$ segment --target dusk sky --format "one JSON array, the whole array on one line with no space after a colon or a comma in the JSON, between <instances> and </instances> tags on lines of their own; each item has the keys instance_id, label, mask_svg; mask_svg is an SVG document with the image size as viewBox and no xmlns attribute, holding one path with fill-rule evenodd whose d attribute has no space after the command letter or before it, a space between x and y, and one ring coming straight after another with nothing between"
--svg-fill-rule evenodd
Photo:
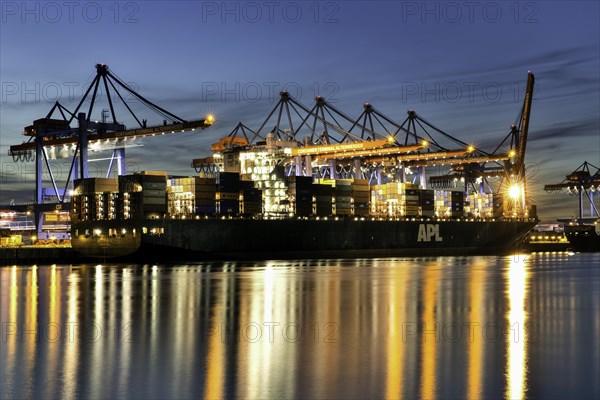
<instances>
[{"instance_id":1,"label":"dusk sky","mask_svg":"<svg viewBox=\"0 0 600 400\"><path fill-rule=\"evenodd\" d=\"M0 76L1 86L0 137L1 185L0 204L31 200L34 188L34 163L14 163L7 153L9 146L23 142L22 128L45 116L56 99L72 111L95 74L94 64L103 63L150 100L187 120L198 119L212 111L218 122L204 131L144 139L144 146L127 150L128 168L140 170L166 170L173 174L194 175L190 160L209 154L209 145L228 133L240 120L256 130L284 88L309 107L318 93L355 118L361 113L365 101L401 123L410 108L445 131L490 152L508 132L521 108L528 69L535 74L536 82L526 159L530 166L529 192L544 222L575 215L578 202L567 195L545 194L543 184L556 183L585 160L600 167L600 9L598 1L458 2L372 1L306 1L226 2L196 1L0 2ZM122 123L135 127L123 105L116 110ZM140 112L151 124L163 121L158 116ZM53 162L65 172L70 161L64 159ZM100 119L100 106L92 117Z\"/></svg>"}]
</instances>

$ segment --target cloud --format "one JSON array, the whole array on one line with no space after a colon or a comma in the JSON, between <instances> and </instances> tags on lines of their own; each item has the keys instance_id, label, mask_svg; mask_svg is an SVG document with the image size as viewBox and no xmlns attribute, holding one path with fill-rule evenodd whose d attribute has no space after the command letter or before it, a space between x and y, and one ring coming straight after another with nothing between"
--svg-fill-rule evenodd
<instances>
[{"instance_id":1,"label":"cloud","mask_svg":"<svg viewBox=\"0 0 600 400\"><path fill-rule=\"evenodd\" d=\"M600 127L600 123L599 119L589 118L577 121L568 121L560 123L556 125L541 129L537 129L528 136L528 142L547 142L551 140L559 139L563 141L576 137L585 138L598 138L600 135L599 129ZM548 144L544 146L554 146L554 145Z\"/></svg>"}]
</instances>

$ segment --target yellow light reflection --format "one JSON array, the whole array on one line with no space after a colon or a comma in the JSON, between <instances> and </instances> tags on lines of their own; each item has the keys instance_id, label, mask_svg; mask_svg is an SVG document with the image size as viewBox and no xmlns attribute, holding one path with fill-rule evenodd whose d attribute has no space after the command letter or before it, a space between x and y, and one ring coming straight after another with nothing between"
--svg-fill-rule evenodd
<instances>
[{"instance_id":1,"label":"yellow light reflection","mask_svg":"<svg viewBox=\"0 0 600 400\"><path fill-rule=\"evenodd\" d=\"M224 371L224 362L225 354L224 343L220 334L211 334L209 340L208 353L206 367L206 384L204 398L209 399L218 399L223 398L223 387L224 381L223 377ZM211 312L213 321L223 321L224 312L223 307L225 303L227 284L225 279L221 292L215 290L215 300Z\"/></svg>"},{"instance_id":2,"label":"yellow light reflection","mask_svg":"<svg viewBox=\"0 0 600 400\"><path fill-rule=\"evenodd\" d=\"M78 321L78 301L79 293L77 271L72 271L69 277L67 301L67 317L68 327L67 336L65 340L65 354L63 363L63 367L64 385L62 395L66 398L74 398L76 393L79 355L78 346L81 339L75 321Z\"/></svg>"},{"instance_id":3,"label":"yellow light reflection","mask_svg":"<svg viewBox=\"0 0 600 400\"><path fill-rule=\"evenodd\" d=\"M431 263L425 266L423 296L423 326L421 355L422 365L421 378L422 376L421 389L421 398L428 399L432 399L436 398L436 391L437 383L436 379L437 357L437 344L439 332L439 328L436 317L437 289L440 273L440 268L435 264Z\"/></svg>"},{"instance_id":4,"label":"yellow light reflection","mask_svg":"<svg viewBox=\"0 0 600 400\"><path fill-rule=\"evenodd\" d=\"M27 287L25 293L27 297L26 301L27 305L26 310L26 321L24 329L25 352L27 361L26 364L26 374L30 374L33 375L33 369L35 365L37 352L36 349L40 333L41 327L37 324L38 316L38 269L35 264L28 273L28 278Z\"/></svg>"},{"instance_id":5,"label":"yellow light reflection","mask_svg":"<svg viewBox=\"0 0 600 400\"><path fill-rule=\"evenodd\" d=\"M103 338L100 340L93 340L90 344L92 348L92 359L94 364L92 370L92 378L90 382L92 397L100 397L103 392L103 383L101 377L104 372L102 362L107 361L101 356L108 350L106 340L107 339ZM102 270L102 265L96 265L94 268L94 312L93 314L95 318L94 322L96 327L103 327L108 334L110 329L102 323L104 314L104 284ZM90 326L84 328L90 330ZM86 332L91 336L92 332ZM113 341L111 337L109 340Z\"/></svg>"},{"instance_id":6,"label":"yellow light reflection","mask_svg":"<svg viewBox=\"0 0 600 400\"><path fill-rule=\"evenodd\" d=\"M280 371L273 367L280 360L287 356L286 352L291 346L284 346L281 340L277 340L272 336L268 336L273 332L279 332L283 325L289 318L280 314L288 308L289 300L286 296L288 285L275 285L277 274L274 263L268 262L265 268L263 278L263 292L256 290L257 295L252 297L249 301L249 318L242 327L242 341L248 349L248 384L251 389L248 393L248 398L260 398L262 394L268 392L270 386L273 381L279 378ZM264 331L264 337L254 340L257 329L270 329L270 332ZM272 330L264 323L275 324Z\"/></svg>"},{"instance_id":7,"label":"yellow light reflection","mask_svg":"<svg viewBox=\"0 0 600 400\"><path fill-rule=\"evenodd\" d=\"M122 370L119 377L122 388L127 388L130 381L131 361L131 356L132 352L131 348L132 316L132 301L133 295L132 284L133 280L130 276L131 272L130 268L126 268L121 271L122 298L121 307L122 325L117 327L120 331L119 342L120 340L120 356L119 365ZM123 397L128 397L125 391Z\"/></svg>"},{"instance_id":8,"label":"yellow light reflection","mask_svg":"<svg viewBox=\"0 0 600 400\"><path fill-rule=\"evenodd\" d=\"M483 304L484 296L484 288L487 272L487 264L481 260L477 260L472 267L470 271L469 300L469 322L474 330L469 329L468 348L468 367L467 390L467 398L475 400L481 398L483 363L483 339L481 334L480 334L484 316L481 308ZM470 335L474 332L473 336Z\"/></svg>"},{"instance_id":9,"label":"yellow light reflection","mask_svg":"<svg viewBox=\"0 0 600 400\"><path fill-rule=\"evenodd\" d=\"M158 376L160 373L160 368L156 368L155 366L160 365L158 358L158 351L160 344L159 339L160 323L160 309L159 305L160 291L159 283L161 278L159 274L158 267L156 265L152 266L151 275L152 275L150 292L146 297L151 299L150 310L150 329L148 333L150 337L150 347L152 350L150 353L150 359L149 363L152 367L150 375L150 379L154 382L158 382Z\"/></svg>"},{"instance_id":10,"label":"yellow light reflection","mask_svg":"<svg viewBox=\"0 0 600 400\"><path fill-rule=\"evenodd\" d=\"M57 267L54 263L50 268L50 289L48 302L49 302L49 317L48 331L45 331L45 338L48 342L48 365L57 365L58 363L60 351L59 350L59 343L61 332L61 316L60 312L61 292L57 276ZM48 384L46 387L49 393L53 393L56 388L54 384L53 375L55 376L56 372L55 368L48 368L46 371Z\"/></svg>"},{"instance_id":11,"label":"yellow light reflection","mask_svg":"<svg viewBox=\"0 0 600 400\"><path fill-rule=\"evenodd\" d=\"M14 371L17 360L17 336L20 332L17 322L18 296L18 290L19 288L18 283L17 266L12 266L10 274L10 293L9 314L10 334L7 326L2 340L6 340L7 343L3 343L2 348L5 344L7 349L2 351L2 357L6 357L6 371ZM3 376L5 376L5 372L3 371ZM4 278L0 281L3 282ZM1 269L0 273L3 272Z\"/></svg>"},{"instance_id":12,"label":"yellow light reflection","mask_svg":"<svg viewBox=\"0 0 600 400\"><path fill-rule=\"evenodd\" d=\"M390 286L389 299L389 319L387 363L386 398L391 399L403 398L404 386L405 346L402 335L402 324L407 321L406 314L407 295L406 291L407 285L407 268L399 268L395 270L394 283Z\"/></svg>"},{"instance_id":13,"label":"yellow light reflection","mask_svg":"<svg viewBox=\"0 0 600 400\"><path fill-rule=\"evenodd\" d=\"M528 274L526 262L526 256L520 255L516 255L512 257L509 267L506 272L505 277L508 289L507 293L509 305L509 310L506 317L509 325L506 336L506 345L508 350L506 368L506 372L507 388L505 396L506 399L521 399L525 397L527 368L527 331L525 325L527 318L527 314L524 308L527 294L528 284Z\"/></svg>"},{"instance_id":14,"label":"yellow light reflection","mask_svg":"<svg viewBox=\"0 0 600 400\"><path fill-rule=\"evenodd\" d=\"M13 266L11 270L10 299L10 317L9 321L12 323L17 321L17 304L18 292L17 271L17 267ZM11 339L15 339L17 335L11 335Z\"/></svg>"}]
</instances>

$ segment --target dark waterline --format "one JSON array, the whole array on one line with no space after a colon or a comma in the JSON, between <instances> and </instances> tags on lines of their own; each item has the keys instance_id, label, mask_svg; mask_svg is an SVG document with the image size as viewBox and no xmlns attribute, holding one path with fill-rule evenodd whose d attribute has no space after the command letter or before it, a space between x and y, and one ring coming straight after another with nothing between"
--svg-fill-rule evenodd
<instances>
[{"instance_id":1,"label":"dark waterline","mask_svg":"<svg viewBox=\"0 0 600 400\"><path fill-rule=\"evenodd\" d=\"M600 254L549 253L508 257L460 257L224 263L204 263L171 266L129 265L14 266L0 268L0 309L2 326L0 398L220 398L224 397L255 398L596 398L600 397Z\"/></svg>"}]
</instances>

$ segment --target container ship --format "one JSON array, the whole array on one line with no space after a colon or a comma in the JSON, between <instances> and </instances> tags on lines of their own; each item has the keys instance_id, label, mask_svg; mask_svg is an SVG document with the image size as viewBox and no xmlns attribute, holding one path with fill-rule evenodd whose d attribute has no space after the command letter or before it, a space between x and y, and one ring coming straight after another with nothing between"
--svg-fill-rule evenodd
<instances>
[{"instance_id":1,"label":"container ship","mask_svg":"<svg viewBox=\"0 0 600 400\"><path fill-rule=\"evenodd\" d=\"M503 219L504 204L496 197L472 193L466 202L462 191L441 191L420 189L413 184L396 182L369 186L368 181L359 179L322 179L314 182L310 176L258 181L264 187L274 184L275 188L264 190L257 189L257 182L240 180L237 173L220 173L218 178L170 178L155 172L123 176L119 180L93 179L79 181L72 205L72 246L83 255L95 257L127 256L134 253L147 256L166 255L170 257L181 255L204 258L243 257L313 257L480 254L494 254L516 249L520 240L536 223L535 218L519 219ZM265 212L265 208L279 210Z\"/></svg>"},{"instance_id":2,"label":"container ship","mask_svg":"<svg viewBox=\"0 0 600 400\"><path fill-rule=\"evenodd\" d=\"M84 255L93 257L154 256L201 258L359 257L366 256L495 254L517 249L523 238L537 222L535 206L529 205L525 191L525 152L534 81L533 74L529 73L526 93L518 121L494 152L486 152L447 134L411 110L403 123L396 123L366 102L362 115L353 120L319 96L311 110L284 91L258 130L252 130L240 122L232 132L211 147L212 156L193 160L196 176L171 176L161 171L149 171L112 178L87 178L76 180L71 198L71 239L73 248ZM434 133L448 140L454 148L450 148ZM495 179L500 182L494 191L490 182ZM442 168L446 172L441 175L430 174Z\"/></svg>"},{"instance_id":3,"label":"container ship","mask_svg":"<svg viewBox=\"0 0 600 400\"><path fill-rule=\"evenodd\" d=\"M409 181L371 182L367 179L287 175L284 161L294 156L289 143L269 134L264 142L251 146L241 142L228 148L221 142L213 145L214 155L209 159L196 160L196 164L214 170L198 173L204 176L174 177L158 170L120 176L116 179L92 178L77 180L71 199L72 246L83 255L102 258L127 256L133 254L135 258L165 256L169 258L273 258L372 257L376 256L494 254L515 250L526 233L536 224L535 207L524 207L520 202L521 191L505 190L498 194L476 191L427 189ZM313 147L313 152L339 151L335 145Z\"/></svg>"},{"instance_id":4,"label":"container ship","mask_svg":"<svg viewBox=\"0 0 600 400\"><path fill-rule=\"evenodd\" d=\"M497 253L515 248L537 220L535 206L530 205L526 193L525 153L534 82L533 74L529 73L523 105L507 136L490 152L461 140L435 126L411 109L403 121L386 116L367 102L358 118L351 118L320 95L309 108L284 91L256 131L240 122L228 135L211 146L212 154L192 161L194 176L174 176L160 170L126 174L125 149L139 146L142 139L202 130L213 126L213 114L197 120L185 120L146 99L118 77L104 64L97 64L95 77L73 112L57 102L46 115L24 128L25 142L10 146L9 153L15 161L35 161L36 181L34 204L9 206L33 214L38 238L42 238L44 213L69 212L71 247L84 256L104 258L164 254L169 258L292 257L469 254ZM123 98L121 92L129 94L163 120L151 125L124 103L127 111L140 127L129 128L117 117L112 98ZM105 178L91 178L88 170L89 152L112 152ZM48 159L73 158L64 188L59 186ZM109 108L103 109L98 120L91 115L99 109L97 92L104 85ZM44 188L44 165L53 188Z\"/></svg>"}]
</instances>

